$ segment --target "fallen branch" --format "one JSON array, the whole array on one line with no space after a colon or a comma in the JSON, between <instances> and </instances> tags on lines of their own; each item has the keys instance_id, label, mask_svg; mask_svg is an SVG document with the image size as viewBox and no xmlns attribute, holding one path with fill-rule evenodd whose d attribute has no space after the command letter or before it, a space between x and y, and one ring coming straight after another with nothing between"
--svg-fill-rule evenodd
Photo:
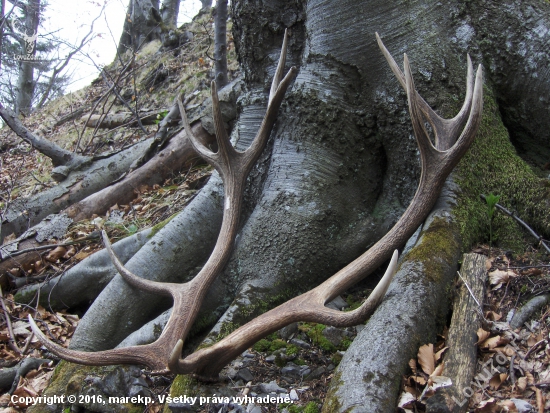
<instances>
[{"instance_id":1,"label":"fallen branch","mask_svg":"<svg viewBox=\"0 0 550 413\"><path fill-rule=\"evenodd\" d=\"M453 384L449 387L444 387L437 389L436 394L427 401L427 412L442 413L447 412L460 413L468 411L468 399L463 391L468 388L474 375L477 361L476 332L480 325L480 319L476 310L479 308L479 303L483 301L486 272L485 265L486 257L478 254L465 254L461 271L464 282L455 301L450 329L447 339L448 351L444 358L445 368L443 375L451 378Z\"/></svg>"},{"instance_id":2,"label":"fallen branch","mask_svg":"<svg viewBox=\"0 0 550 413\"><path fill-rule=\"evenodd\" d=\"M25 358L15 366L10 368L5 368L0 371L0 389L6 389L10 387L9 394L13 394L17 387L18 382L20 377L24 376L32 370L38 369L41 365L47 363L51 363L51 360L47 359L31 358Z\"/></svg>"}]
</instances>

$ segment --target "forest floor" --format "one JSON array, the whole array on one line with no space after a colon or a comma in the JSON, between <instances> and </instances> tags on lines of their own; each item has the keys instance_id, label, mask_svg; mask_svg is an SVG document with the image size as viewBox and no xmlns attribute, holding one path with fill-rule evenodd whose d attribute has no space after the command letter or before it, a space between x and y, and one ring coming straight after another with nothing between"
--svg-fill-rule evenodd
<instances>
[{"instance_id":1,"label":"forest floor","mask_svg":"<svg viewBox=\"0 0 550 413\"><path fill-rule=\"evenodd\" d=\"M212 169L203 165L198 165L166 180L163 184L135 189L135 199L127 205L113 205L106 215L74 223L63 240L52 240L52 249L41 252L42 259L24 268L15 268L8 274L0 274L1 299L0 318L0 367L9 368L27 358L52 358L30 331L27 316L38 311L46 322L50 337L63 345L68 344L82 314L47 307L22 305L14 302L15 279L27 277L39 282L56 276L103 247L98 240L89 239L100 224L115 241L162 221L183 209L208 179ZM247 412L280 411L313 413L319 411L336 367L361 326L338 329L307 323L298 323L259 342L224 369L222 385L236 396L260 396L274 392L292 401L278 406L249 406ZM467 401L472 412L550 412L550 335L550 308L548 304L532 315L524 326L508 334L495 334L482 330L478 331L478 374ZM529 299L550 291L550 257L533 248L523 252L508 252L479 245L473 251L487 256L487 270L489 274L483 311L487 320L503 322ZM114 151L154 134L157 125L146 126L149 136L141 135L134 124L104 131L83 127L84 120L76 117L61 125L54 126L59 119L93 106L108 88L101 78L88 88L64 98L24 120L26 126L69 149L91 154L107 150ZM152 80L149 89L142 92L142 111L155 110L161 115L170 105L176 90L186 89L189 94L195 94L196 105L208 94L207 81L213 63L205 58L211 39L209 21L194 25L194 41L180 52L151 59L144 58L152 51L143 51L143 59L136 62L143 76ZM50 177L51 165L49 160L19 140L5 128L0 131L0 210L4 211L8 203L20 197L31 196L56 184ZM425 411L423 400L431 395L427 388L432 374L447 347L446 331L442 331L436 343L419 349L419 358L410 362L410 374L403 378L403 396L398 410L409 412ZM23 404L10 404L10 395L37 396L45 389L56 365L56 360L29 372L15 382L13 388L1 388L0 412L26 411ZM144 370L144 376L155 395L168 394L172 376L151 376ZM369 290L358 288L340 298L335 307L355 308L368 294ZM211 403L203 405L202 410L211 412L242 411L235 405ZM120 80L132 101L132 75ZM156 403L143 408L148 412L162 411L162 405ZM123 111L110 97L102 105ZM71 246L57 247L60 242L84 240ZM434 358L433 368L425 365L426 354ZM221 385L213 385L207 391L220 394ZM485 371L488 364L496 367L488 376ZM230 65L234 74L238 71L235 60ZM115 77L119 66L110 67Z\"/></svg>"}]
</instances>

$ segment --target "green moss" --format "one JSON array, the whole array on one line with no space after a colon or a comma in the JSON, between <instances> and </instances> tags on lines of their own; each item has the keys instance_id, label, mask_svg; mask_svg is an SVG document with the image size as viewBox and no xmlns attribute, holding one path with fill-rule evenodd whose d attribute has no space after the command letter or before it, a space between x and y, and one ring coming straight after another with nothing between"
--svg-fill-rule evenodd
<instances>
[{"instance_id":1,"label":"green moss","mask_svg":"<svg viewBox=\"0 0 550 413\"><path fill-rule=\"evenodd\" d=\"M485 86L484 95L484 112L478 133L471 147L456 168L456 181L462 190L454 212L458 220L460 232L465 249L478 242L487 242L489 235L488 220L485 202L480 199L480 194L494 193L501 196L499 203L514 211L525 221L541 233L550 235L550 185L548 180L539 178L533 171L516 153L507 130L503 124L492 91ZM510 218L497 212L493 225L494 237L498 246L519 250L523 248L522 232L518 230L518 225Z\"/></svg>"},{"instance_id":2,"label":"green moss","mask_svg":"<svg viewBox=\"0 0 550 413\"><path fill-rule=\"evenodd\" d=\"M270 345L270 341L266 339L262 339L253 345L253 349L256 351L261 352L267 352L269 349Z\"/></svg>"},{"instance_id":3,"label":"green moss","mask_svg":"<svg viewBox=\"0 0 550 413\"><path fill-rule=\"evenodd\" d=\"M312 401L305 406L305 407L303 411L305 413L319 413L319 408L316 402Z\"/></svg>"},{"instance_id":4,"label":"green moss","mask_svg":"<svg viewBox=\"0 0 550 413\"><path fill-rule=\"evenodd\" d=\"M336 393L340 387L343 383L340 372L336 372L332 380L331 379L331 384L328 392L325 398L322 410L322 413L340 413L341 405Z\"/></svg>"},{"instance_id":5,"label":"green moss","mask_svg":"<svg viewBox=\"0 0 550 413\"><path fill-rule=\"evenodd\" d=\"M231 322L224 322L221 327L219 333L216 338L216 342L221 340L230 334L238 328L239 326L238 324Z\"/></svg>"},{"instance_id":6,"label":"green moss","mask_svg":"<svg viewBox=\"0 0 550 413\"><path fill-rule=\"evenodd\" d=\"M183 396L185 395L193 397L197 396L197 388L198 384L197 380L187 375L178 375L174 380L170 388L170 395L173 397Z\"/></svg>"},{"instance_id":7,"label":"green moss","mask_svg":"<svg viewBox=\"0 0 550 413\"><path fill-rule=\"evenodd\" d=\"M152 227L152 231L151 232L148 236L148 238L152 238L153 237L167 224L176 216L180 213L178 212L177 212L166 219L158 223Z\"/></svg>"},{"instance_id":8,"label":"green moss","mask_svg":"<svg viewBox=\"0 0 550 413\"><path fill-rule=\"evenodd\" d=\"M290 344L291 345L287 345L287 349L286 352L287 356L291 356L289 357L295 356L299 353L299 349L296 345Z\"/></svg>"},{"instance_id":9,"label":"green moss","mask_svg":"<svg viewBox=\"0 0 550 413\"><path fill-rule=\"evenodd\" d=\"M459 248L458 241L456 236L455 225L449 222L445 218L436 217L430 224L427 229L421 233L421 240L409 253L408 258L414 261L421 262L425 269L425 273L429 280L437 282L440 275L444 273L444 267L446 263L453 262L455 253Z\"/></svg>"},{"instance_id":10,"label":"green moss","mask_svg":"<svg viewBox=\"0 0 550 413\"><path fill-rule=\"evenodd\" d=\"M337 348L322 334L326 326L322 324L309 323L305 323L299 328L304 331L316 346L326 351L333 352L337 351Z\"/></svg>"}]
</instances>

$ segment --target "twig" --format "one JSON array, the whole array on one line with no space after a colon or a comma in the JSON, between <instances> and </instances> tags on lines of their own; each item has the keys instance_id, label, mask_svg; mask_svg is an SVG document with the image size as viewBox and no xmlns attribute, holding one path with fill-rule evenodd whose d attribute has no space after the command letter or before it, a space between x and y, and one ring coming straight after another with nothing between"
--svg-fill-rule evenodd
<instances>
[{"instance_id":1,"label":"twig","mask_svg":"<svg viewBox=\"0 0 550 413\"><path fill-rule=\"evenodd\" d=\"M515 384L516 380L514 369L514 363L516 355L514 354L513 354L510 361L509 374L511 383L514 384Z\"/></svg>"},{"instance_id":2,"label":"twig","mask_svg":"<svg viewBox=\"0 0 550 413\"><path fill-rule=\"evenodd\" d=\"M470 294L480 308L482 308L481 304L479 302L475 296L474 295L470 287L466 281L461 275L459 271L457 271L457 273L461 279L464 283Z\"/></svg>"},{"instance_id":3,"label":"twig","mask_svg":"<svg viewBox=\"0 0 550 413\"><path fill-rule=\"evenodd\" d=\"M511 217L515 220L526 229L527 229L530 234L537 239L548 252L550 252L550 248L544 241L543 237L539 235L526 223L521 219L513 212L511 212L505 208L501 205L497 203L495 206L502 212L507 215ZM480 196L483 200L487 200L486 199L485 195L481 194Z\"/></svg>"},{"instance_id":4,"label":"twig","mask_svg":"<svg viewBox=\"0 0 550 413\"><path fill-rule=\"evenodd\" d=\"M8 341L10 348L20 354L22 354L21 349L18 347L13 330L9 314L7 309L5 305L3 294L1 286L0 287L0 303L4 312L4 314L8 330L9 337L9 341Z\"/></svg>"},{"instance_id":5,"label":"twig","mask_svg":"<svg viewBox=\"0 0 550 413\"><path fill-rule=\"evenodd\" d=\"M547 339L542 339L533 345L525 355L523 360L527 360L528 356L532 353L536 351L540 345L547 342Z\"/></svg>"}]
</instances>

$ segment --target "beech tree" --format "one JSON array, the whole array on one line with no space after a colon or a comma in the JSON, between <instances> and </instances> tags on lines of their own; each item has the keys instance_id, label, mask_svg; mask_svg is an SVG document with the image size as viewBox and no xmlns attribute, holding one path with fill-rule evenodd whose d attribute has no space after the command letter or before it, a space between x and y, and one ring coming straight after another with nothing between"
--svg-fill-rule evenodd
<instances>
[{"instance_id":1,"label":"beech tree","mask_svg":"<svg viewBox=\"0 0 550 413\"><path fill-rule=\"evenodd\" d=\"M469 1L330 1L273 0L269 2L242 0L232 2L233 33L243 77L238 120L230 135L238 150L244 150L251 144L264 115L285 29L289 30L287 67L296 66L297 76L288 89L266 147L247 179L237 240L226 265L207 292L198 316L209 328L204 343L213 344L219 334L235 330L265 310L315 287L357 258L388 231L410 203L420 177L419 157L401 78L392 73L377 44L374 32L378 32L395 60L406 51L419 95L442 116L449 119L459 112L466 93L467 54L484 68L484 114L472 148L446 185L431 215L407 243L397 273L382 303L350 347L336 371L324 410L394 412L403 372L420 345L434 339L449 309L449 293L461 251L483 238L481 191L497 192L545 235L550 235L549 196L540 172L550 156L549 79L550 5L542 0ZM64 294L88 300L99 294L81 321L69 347L73 350L93 352L151 341L153 326L166 324L166 314L147 324L172 302L166 297L135 290L117 274L104 250L68 271L49 295ZM180 283L191 281L214 247L224 208L222 179L216 173L187 208L148 238L141 233L112 246L128 270L147 280ZM70 281L86 277L94 285L75 284ZM55 381L68 380L59 373Z\"/></svg>"}]
</instances>

